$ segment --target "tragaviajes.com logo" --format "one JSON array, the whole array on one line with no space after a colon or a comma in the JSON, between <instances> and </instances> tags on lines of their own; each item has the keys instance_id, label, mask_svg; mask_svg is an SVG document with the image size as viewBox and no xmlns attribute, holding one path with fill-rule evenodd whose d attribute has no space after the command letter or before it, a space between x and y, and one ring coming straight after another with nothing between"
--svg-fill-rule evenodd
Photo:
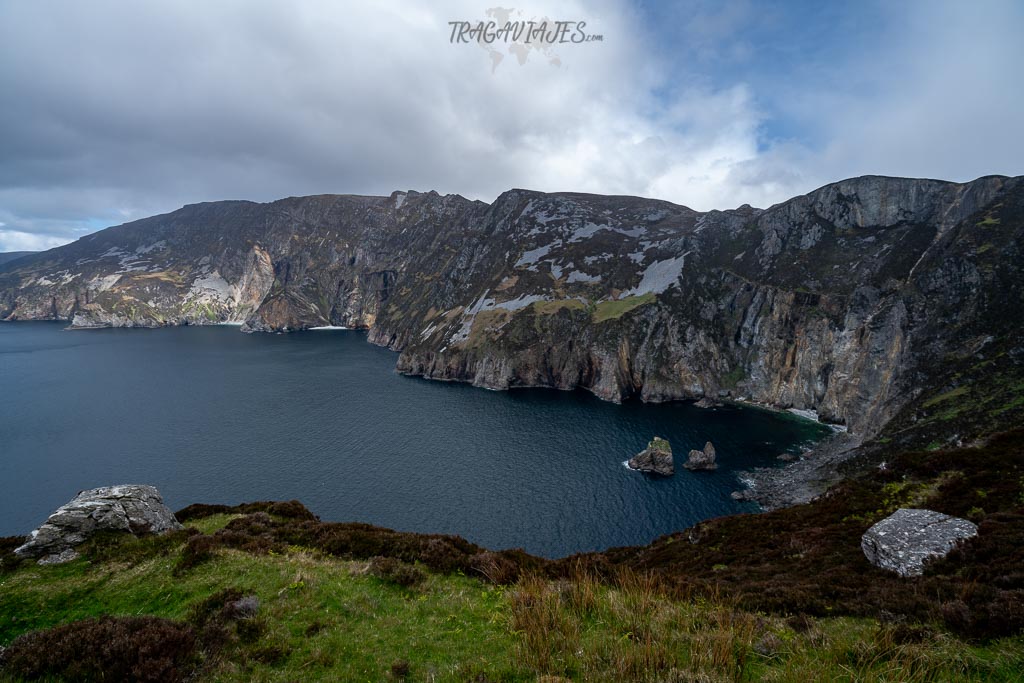
<instances>
[{"instance_id":1,"label":"tragaviajes.com logo","mask_svg":"<svg viewBox=\"0 0 1024 683\"><path fill-rule=\"evenodd\" d=\"M588 32L586 21L552 20L548 18L524 18L521 10L497 7L486 10L487 19L475 21L449 21L450 33L449 40L451 44L474 44L484 49L490 57L492 74L496 71L507 55L515 56L520 66L525 65L532 54L545 59L550 66L560 67L563 61L555 52L555 47L603 41L603 35Z\"/></svg>"}]
</instances>

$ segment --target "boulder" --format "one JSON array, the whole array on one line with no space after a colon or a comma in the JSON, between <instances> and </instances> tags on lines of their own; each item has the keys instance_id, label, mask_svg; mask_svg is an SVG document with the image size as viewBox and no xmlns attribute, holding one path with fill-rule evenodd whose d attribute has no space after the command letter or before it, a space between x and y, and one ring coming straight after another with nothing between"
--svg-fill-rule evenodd
<instances>
[{"instance_id":1,"label":"boulder","mask_svg":"<svg viewBox=\"0 0 1024 683\"><path fill-rule=\"evenodd\" d=\"M695 402L695 406L699 408L708 409L722 407L722 403L705 396L699 400Z\"/></svg>"},{"instance_id":2,"label":"boulder","mask_svg":"<svg viewBox=\"0 0 1024 683\"><path fill-rule=\"evenodd\" d=\"M13 551L20 557L39 558L39 564L57 564L75 559L78 555L75 547L87 540L94 533L102 531L121 531L137 536L153 533L158 534L183 528L170 510L165 506L157 489L146 485L121 485L81 491L75 498L52 513L45 523L31 533L28 541Z\"/></svg>"},{"instance_id":3,"label":"boulder","mask_svg":"<svg viewBox=\"0 0 1024 683\"><path fill-rule=\"evenodd\" d=\"M627 466L635 470L667 476L674 475L674 463L670 443L666 440L655 436L646 449L629 460Z\"/></svg>"},{"instance_id":4,"label":"boulder","mask_svg":"<svg viewBox=\"0 0 1024 683\"><path fill-rule=\"evenodd\" d=\"M705 471L717 470L716 457L716 452L713 445L710 441L705 443L704 450L691 450L688 455L688 459L684 466L687 469L694 471L700 470Z\"/></svg>"},{"instance_id":5,"label":"boulder","mask_svg":"<svg viewBox=\"0 0 1024 683\"><path fill-rule=\"evenodd\" d=\"M922 575L926 560L945 557L960 541L978 535L977 526L970 521L929 510L902 508L875 524L863 534L861 544L865 556L874 565L905 577Z\"/></svg>"}]
</instances>

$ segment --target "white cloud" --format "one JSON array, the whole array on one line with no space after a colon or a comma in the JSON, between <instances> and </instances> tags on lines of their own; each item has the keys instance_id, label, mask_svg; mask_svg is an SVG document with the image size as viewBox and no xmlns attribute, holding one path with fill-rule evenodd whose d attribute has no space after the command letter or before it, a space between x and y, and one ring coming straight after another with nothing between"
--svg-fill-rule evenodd
<instances>
[{"instance_id":1,"label":"white cloud","mask_svg":"<svg viewBox=\"0 0 1024 683\"><path fill-rule=\"evenodd\" d=\"M927 3L897 14L880 51L868 56L858 67L876 73L868 96L834 98L829 107L831 131L823 156L823 167L851 174L874 173L968 180L984 174L1019 174L1024 172L1024 135L1020 135L1020 123L1024 116L1024 90L1021 86L1019 67L1024 63L1024 43L1020 38L1024 22L1024 5L994 1L978 3Z\"/></svg>"},{"instance_id":2,"label":"white cloud","mask_svg":"<svg viewBox=\"0 0 1024 683\"><path fill-rule=\"evenodd\" d=\"M720 39L759 11L747 2L716 16L698 15L679 40L701 33L690 72L666 57L672 45L652 44L634 8L617 1L519 4L525 15L586 20L590 30L604 35L604 42L556 47L560 68L534 54L524 66L507 57L493 74L489 54L474 45L450 45L448 21L483 19L485 6L467 0L426 6L407 0L351 6L325 0L286 3L233 0L199 5L167 1L133 4L98 0L87 2L0 4L0 88L6 95L0 118L0 215L12 230L50 240L73 240L99 219L113 224L198 201L232 198L267 200L289 195L340 192L386 194L395 189L434 189L489 200L510 187L649 195L703 209L732 207L745 203L763 206L855 173L899 173L964 179L987 172L1021 173L1024 145L1016 130L1022 107L1015 66L1024 62L1011 5L990 4L971 15L973 6L930 3L895 7L891 33L828 71L830 81L767 83L719 78L707 69ZM765 140L765 99L785 103L774 109L816 133L805 140ZM741 61L751 48L741 39L724 48L730 59ZM0 234L0 251L16 243Z\"/></svg>"},{"instance_id":3,"label":"white cloud","mask_svg":"<svg viewBox=\"0 0 1024 683\"><path fill-rule=\"evenodd\" d=\"M19 251L42 251L65 244L68 240L41 234L36 234L12 230L0 229L0 252Z\"/></svg>"}]
</instances>

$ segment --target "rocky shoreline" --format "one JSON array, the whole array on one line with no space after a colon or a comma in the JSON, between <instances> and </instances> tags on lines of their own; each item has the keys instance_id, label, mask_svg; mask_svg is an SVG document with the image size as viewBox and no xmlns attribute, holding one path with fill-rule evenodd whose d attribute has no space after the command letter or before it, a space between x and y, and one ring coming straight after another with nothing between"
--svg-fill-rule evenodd
<instances>
[{"instance_id":1,"label":"rocky shoreline","mask_svg":"<svg viewBox=\"0 0 1024 683\"><path fill-rule=\"evenodd\" d=\"M733 493L732 497L737 500L756 502L765 512L809 502L827 491L831 487L846 478L841 466L857 457L860 453L861 441L855 437L844 433L837 434L819 443L799 459L780 467L760 468L739 473L738 478L747 487Z\"/></svg>"}]
</instances>

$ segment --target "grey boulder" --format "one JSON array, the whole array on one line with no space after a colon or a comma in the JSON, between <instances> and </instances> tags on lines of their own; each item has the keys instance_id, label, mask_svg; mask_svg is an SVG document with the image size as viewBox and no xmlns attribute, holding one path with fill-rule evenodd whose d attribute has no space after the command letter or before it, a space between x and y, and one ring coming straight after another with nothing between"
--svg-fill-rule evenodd
<instances>
[{"instance_id":1,"label":"grey boulder","mask_svg":"<svg viewBox=\"0 0 1024 683\"><path fill-rule=\"evenodd\" d=\"M922 575L925 561L944 557L962 541L977 535L977 526L970 521L929 510L902 508L872 526L862 536L861 547L868 560L874 565L906 577Z\"/></svg>"},{"instance_id":2,"label":"grey boulder","mask_svg":"<svg viewBox=\"0 0 1024 683\"><path fill-rule=\"evenodd\" d=\"M39 558L39 564L57 564L75 559L78 555L75 548L98 531L122 531L133 535L158 534L181 529L182 525L176 519L170 509L165 506L158 489L147 485L120 485L82 491L75 498L52 513L44 524L32 532L27 542L14 550L17 555L27 558Z\"/></svg>"}]
</instances>

